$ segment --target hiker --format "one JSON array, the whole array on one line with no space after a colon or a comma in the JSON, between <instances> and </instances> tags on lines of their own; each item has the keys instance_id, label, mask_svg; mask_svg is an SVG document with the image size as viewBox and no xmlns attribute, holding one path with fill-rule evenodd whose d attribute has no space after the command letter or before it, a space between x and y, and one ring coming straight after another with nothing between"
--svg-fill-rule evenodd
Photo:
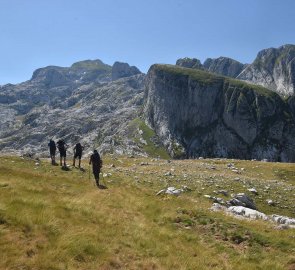
<instances>
[{"instance_id":1,"label":"hiker","mask_svg":"<svg viewBox=\"0 0 295 270\"><path fill-rule=\"evenodd\" d=\"M98 152L96 151L98 150L94 150L94 151L90 158L89 165L92 164L92 169L95 179L97 187L100 188L99 181L99 175L102 165L102 161Z\"/></svg>"},{"instance_id":2,"label":"hiker","mask_svg":"<svg viewBox=\"0 0 295 270\"><path fill-rule=\"evenodd\" d=\"M75 162L77 157L79 160L79 164L78 166L80 169L81 165L81 161L82 153L84 148L80 143L80 142L76 144L73 150L74 150L73 166L74 168L75 166Z\"/></svg>"},{"instance_id":3,"label":"hiker","mask_svg":"<svg viewBox=\"0 0 295 270\"><path fill-rule=\"evenodd\" d=\"M50 153L51 163L52 165L56 165L55 159L56 151L56 145L54 140L52 139L50 139L50 143L49 141L48 145Z\"/></svg>"},{"instance_id":4,"label":"hiker","mask_svg":"<svg viewBox=\"0 0 295 270\"><path fill-rule=\"evenodd\" d=\"M63 142L65 141L61 139L57 142L57 146L59 150L60 154L60 166L62 166L62 158L63 160L63 165L64 163L63 167L66 168L66 152L67 146L65 142Z\"/></svg>"}]
</instances>

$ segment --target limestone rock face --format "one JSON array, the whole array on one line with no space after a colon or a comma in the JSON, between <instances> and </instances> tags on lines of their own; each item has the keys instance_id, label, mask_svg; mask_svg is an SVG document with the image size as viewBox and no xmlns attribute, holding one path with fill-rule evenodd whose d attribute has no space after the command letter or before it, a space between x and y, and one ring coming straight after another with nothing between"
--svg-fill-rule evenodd
<instances>
[{"instance_id":1,"label":"limestone rock face","mask_svg":"<svg viewBox=\"0 0 295 270\"><path fill-rule=\"evenodd\" d=\"M121 78L128 77L139 74L141 74L140 70L137 67L133 66L129 66L129 64L120 62L115 62L112 68L112 79L113 81Z\"/></svg>"},{"instance_id":2,"label":"limestone rock face","mask_svg":"<svg viewBox=\"0 0 295 270\"><path fill-rule=\"evenodd\" d=\"M127 154L142 153L135 142L130 138L128 133L129 123L137 117L143 102L144 74L140 74L133 76L111 81L111 67L98 60L88 60L74 63L71 67L58 67L52 66L36 70L31 79L20 84L0 86L0 152L20 153L29 152L46 155L48 151L47 143L50 138L64 138L70 146L79 140L90 151L99 146L101 152L118 152Z\"/></svg>"},{"instance_id":3,"label":"limestone rock face","mask_svg":"<svg viewBox=\"0 0 295 270\"><path fill-rule=\"evenodd\" d=\"M176 65L183 67L190 68L199 69L203 69L203 67L199 59L194 58L190 58L186 57L185 58L181 58L176 61Z\"/></svg>"},{"instance_id":4,"label":"limestone rock face","mask_svg":"<svg viewBox=\"0 0 295 270\"><path fill-rule=\"evenodd\" d=\"M285 45L278 48L272 48L263 50L259 52L255 60L252 64L248 66L238 75L237 79L248 81L256 84L261 85L274 91L280 94L285 96L289 96L294 95L295 87L295 45Z\"/></svg>"},{"instance_id":5,"label":"limestone rock face","mask_svg":"<svg viewBox=\"0 0 295 270\"><path fill-rule=\"evenodd\" d=\"M204 68L209 71L215 73L230 77L235 78L239 75L242 70L244 69L245 65L237 61L230 58L224 57L218 57L220 58L212 59L210 58L206 59L203 65Z\"/></svg>"},{"instance_id":6,"label":"limestone rock face","mask_svg":"<svg viewBox=\"0 0 295 270\"><path fill-rule=\"evenodd\" d=\"M254 158L259 159L265 158L269 160L295 161L295 153L290 153L295 143L294 135L295 131L290 106L277 94L262 87L251 85L203 71L168 65L153 65L148 72L146 82L144 114L146 121L160 137L172 156L177 157L224 157L248 159Z\"/></svg>"}]
</instances>

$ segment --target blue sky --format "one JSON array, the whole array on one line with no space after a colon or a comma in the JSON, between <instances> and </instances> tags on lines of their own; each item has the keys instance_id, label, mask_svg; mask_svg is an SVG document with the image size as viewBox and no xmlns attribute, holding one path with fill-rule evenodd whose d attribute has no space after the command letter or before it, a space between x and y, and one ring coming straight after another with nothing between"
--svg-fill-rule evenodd
<instances>
[{"instance_id":1,"label":"blue sky","mask_svg":"<svg viewBox=\"0 0 295 270\"><path fill-rule=\"evenodd\" d=\"M167 63L174 64L179 57L195 57L203 61L209 57L227 56L245 63L252 62L259 50L271 47L277 47L284 44L295 44L295 18L294 14L295 6L295 1L289 0L148 0L0 0L0 84L21 82L29 79L35 69L49 65L68 66L77 61L89 59L100 59L104 62L111 65L116 61L128 62L146 72L152 63Z\"/></svg>"}]
</instances>

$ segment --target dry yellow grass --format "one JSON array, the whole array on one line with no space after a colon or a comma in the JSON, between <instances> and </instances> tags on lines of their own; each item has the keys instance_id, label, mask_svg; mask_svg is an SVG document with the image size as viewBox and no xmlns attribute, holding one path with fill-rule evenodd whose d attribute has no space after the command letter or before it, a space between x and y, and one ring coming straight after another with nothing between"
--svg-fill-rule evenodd
<instances>
[{"instance_id":1,"label":"dry yellow grass","mask_svg":"<svg viewBox=\"0 0 295 270\"><path fill-rule=\"evenodd\" d=\"M12 157L0 157L0 269L235 269L293 269L295 264L295 230L276 230L274 224L268 222L240 220L227 216L222 213L212 213L208 209L212 203L203 196L217 189L231 189L235 192L246 191L249 186L254 185L260 193L255 199L259 209L268 214L281 213L294 217L294 202L295 168L294 164L267 163L246 161L214 160L199 160L171 161L146 159L109 156L105 158L103 172L112 174L102 180L108 189L98 190L88 176L88 166L84 173L76 169L66 172L57 167L52 167L47 160L42 160L39 166L35 166L35 161ZM194 190L177 196L155 196L156 192L169 184L178 187L185 184ZM279 205L270 208L265 202L266 197L284 197ZM225 166L231 162L235 163L236 167L245 169L239 176ZM266 193L262 192L263 185L272 187ZM241 178L242 182L232 181L237 177ZM164 176L169 170L172 175Z\"/></svg>"}]
</instances>

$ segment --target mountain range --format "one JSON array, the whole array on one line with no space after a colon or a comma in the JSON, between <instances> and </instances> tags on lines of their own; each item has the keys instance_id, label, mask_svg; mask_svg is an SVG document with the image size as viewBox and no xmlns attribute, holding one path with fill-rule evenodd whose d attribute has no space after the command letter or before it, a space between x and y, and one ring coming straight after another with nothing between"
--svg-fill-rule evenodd
<instances>
[{"instance_id":1,"label":"mountain range","mask_svg":"<svg viewBox=\"0 0 295 270\"><path fill-rule=\"evenodd\" d=\"M71 148L78 141L85 145L87 153L96 147L102 152L132 155L169 155L175 158L220 157L250 159L264 159L289 162L295 161L294 149L295 145L295 101L294 97L295 77L295 45L285 45L278 48L271 48L260 51L252 64L244 64L226 57L221 57L214 59L208 58L203 64L197 58L181 58L176 61L176 65L153 65L145 75L139 69L126 63L116 62L111 66L104 63L100 60L88 60L75 63L70 67L50 66L36 70L29 81L14 85L10 84L0 86L0 150L4 153L36 153L41 156L47 155L47 143L50 138L64 138Z\"/></svg>"}]
</instances>

